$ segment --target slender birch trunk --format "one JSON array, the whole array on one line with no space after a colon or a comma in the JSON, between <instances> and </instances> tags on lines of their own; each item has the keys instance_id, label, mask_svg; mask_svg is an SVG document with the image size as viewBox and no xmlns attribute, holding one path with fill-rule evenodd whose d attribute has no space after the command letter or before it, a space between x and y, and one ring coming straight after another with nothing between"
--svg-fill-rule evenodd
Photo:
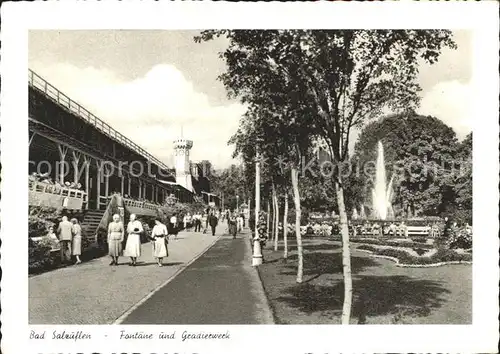
<instances>
[{"instance_id":1,"label":"slender birch trunk","mask_svg":"<svg viewBox=\"0 0 500 354\"><path fill-rule=\"evenodd\" d=\"M342 324L348 325L350 321L350 317L352 304L352 280L351 265L350 246L348 226L348 220L344 200L344 193L342 185L339 181L335 181L335 186L340 219L339 219L342 238L342 260L343 266L344 288L344 300L342 312Z\"/></svg>"},{"instance_id":2,"label":"slender birch trunk","mask_svg":"<svg viewBox=\"0 0 500 354\"><path fill-rule=\"evenodd\" d=\"M271 209L269 198L267 201L267 219L266 230L266 234L269 238L270 225L270 221Z\"/></svg>"},{"instance_id":3,"label":"slender birch trunk","mask_svg":"<svg viewBox=\"0 0 500 354\"><path fill-rule=\"evenodd\" d=\"M284 207L283 224L283 229L284 245L284 249L283 258L286 260L288 256L287 232L288 228L288 223L287 219L288 215L288 192L286 189L285 191Z\"/></svg>"},{"instance_id":4,"label":"slender birch trunk","mask_svg":"<svg viewBox=\"0 0 500 354\"><path fill-rule=\"evenodd\" d=\"M271 240L274 242L275 233L276 219L276 206L274 196L275 198L275 187L273 182L272 187L272 192L271 197L273 213L272 224L271 228L272 228L271 232L272 232L271 236Z\"/></svg>"},{"instance_id":5,"label":"slender birch trunk","mask_svg":"<svg viewBox=\"0 0 500 354\"><path fill-rule=\"evenodd\" d=\"M276 190L274 190L274 202L276 213L275 211L276 216L275 221L275 226L274 245L274 251L277 251L278 249L279 228L279 205L278 198Z\"/></svg>"},{"instance_id":6,"label":"slender birch trunk","mask_svg":"<svg viewBox=\"0 0 500 354\"><path fill-rule=\"evenodd\" d=\"M294 196L294 202L296 218L295 223L295 230L297 241L298 265L297 275L296 282L301 284L303 280L303 251L302 240L300 230L301 212L300 197L298 183L298 172L297 168L291 168L291 174L292 184Z\"/></svg>"},{"instance_id":7,"label":"slender birch trunk","mask_svg":"<svg viewBox=\"0 0 500 354\"><path fill-rule=\"evenodd\" d=\"M271 201L270 199L272 213L271 218L271 224L270 229L269 239L270 241L274 240L274 227L275 223L274 221L276 217L276 210L272 193L271 194Z\"/></svg>"}]
</instances>

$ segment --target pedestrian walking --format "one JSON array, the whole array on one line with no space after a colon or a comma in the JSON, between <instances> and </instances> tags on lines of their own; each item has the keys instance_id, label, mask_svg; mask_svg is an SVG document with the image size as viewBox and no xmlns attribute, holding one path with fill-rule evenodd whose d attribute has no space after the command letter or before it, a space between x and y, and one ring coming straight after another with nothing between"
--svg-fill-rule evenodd
<instances>
[{"instance_id":1,"label":"pedestrian walking","mask_svg":"<svg viewBox=\"0 0 500 354\"><path fill-rule=\"evenodd\" d=\"M174 213L170 220L168 228L168 235L173 235L177 240L178 230L178 225L177 214Z\"/></svg>"},{"instance_id":2,"label":"pedestrian walking","mask_svg":"<svg viewBox=\"0 0 500 354\"><path fill-rule=\"evenodd\" d=\"M122 243L124 239L124 225L120 220L120 216L117 214L113 214L113 221L109 224L108 229L108 234L107 238L108 246L108 255L112 258L112 262L108 265L113 265L117 266L119 257L122 252Z\"/></svg>"},{"instance_id":3,"label":"pedestrian walking","mask_svg":"<svg viewBox=\"0 0 500 354\"><path fill-rule=\"evenodd\" d=\"M142 223L136 219L136 214L130 214L130 220L127 226L127 238L124 255L130 257L131 261L129 264L131 266L136 266L137 258L141 256L141 241L140 236L143 231Z\"/></svg>"},{"instance_id":4,"label":"pedestrian walking","mask_svg":"<svg viewBox=\"0 0 500 354\"><path fill-rule=\"evenodd\" d=\"M196 232L200 232L201 230L201 217L202 217L200 212L196 212L193 216L194 230Z\"/></svg>"},{"instance_id":5,"label":"pedestrian walking","mask_svg":"<svg viewBox=\"0 0 500 354\"><path fill-rule=\"evenodd\" d=\"M76 260L76 264L80 264L81 262L80 255L81 255L82 233L81 225L79 223L77 218L73 218L71 221L72 225L73 223L72 230L72 255L75 256Z\"/></svg>"},{"instance_id":6,"label":"pedestrian walking","mask_svg":"<svg viewBox=\"0 0 500 354\"><path fill-rule=\"evenodd\" d=\"M208 226L208 216L205 212L201 218L201 224L203 225L204 229L203 228L203 233L206 233Z\"/></svg>"},{"instance_id":7,"label":"pedestrian walking","mask_svg":"<svg viewBox=\"0 0 500 354\"><path fill-rule=\"evenodd\" d=\"M243 218L241 214L239 214L236 219L237 223L238 232L241 232L243 227Z\"/></svg>"},{"instance_id":8,"label":"pedestrian walking","mask_svg":"<svg viewBox=\"0 0 500 354\"><path fill-rule=\"evenodd\" d=\"M152 230L151 237L153 244L153 257L155 257L159 266L162 267L163 265L162 261L164 257L168 257L168 250L167 246L168 242L168 231L165 225L161 223L161 221L157 218L155 221L155 225Z\"/></svg>"},{"instance_id":9,"label":"pedestrian walking","mask_svg":"<svg viewBox=\"0 0 500 354\"><path fill-rule=\"evenodd\" d=\"M71 253L72 244L71 246L72 238L72 233L73 223L69 222L67 216L63 216L61 221L58 226L57 233L59 235L61 263L66 263L71 260L71 256L72 252Z\"/></svg>"},{"instance_id":10,"label":"pedestrian walking","mask_svg":"<svg viewBox=\"0 0 500 354\"><path fill-rule=\"evenodd\" d=\"M208 221L210 225L212 233L212 236L215 236L216 228L218 223L218 219L214 213L211 213Z\"/></svg>"},{"instance_id":11,"label":"pedestrian walking","mask_svg":"<svg viewBox=\"0 0 500 354\"><path fill-rule=\"evenodd\" d=\"M205 230L207 230L209 225L209 217L212 212L211 211L210 207L206 209L206 213L207 217L205 221Z\"/></svg>"},{"instance_id":12,"label":"pedestrian walking","mask_svg":"<svg viewBox=\"0 0 500 354\"><path fill-rule=\"evenodd\" d=\"M184 228L187 232L189 230L191 225L191 221L192 217L191 217L190 213L188 213L184 216L183 220Z\"/></svg>"},{"instance_id":13,"label":"pedestrian walking","mask_svg":"<svg viewBox=\"0 0 500 354\"><path fill-rule=\"evenodd\" d=\"M234 239L236 238L237 230L237 221L233 214L228 220L228 228L229 234L233 236L233 240Z\"/></svg>"}]
</instances>

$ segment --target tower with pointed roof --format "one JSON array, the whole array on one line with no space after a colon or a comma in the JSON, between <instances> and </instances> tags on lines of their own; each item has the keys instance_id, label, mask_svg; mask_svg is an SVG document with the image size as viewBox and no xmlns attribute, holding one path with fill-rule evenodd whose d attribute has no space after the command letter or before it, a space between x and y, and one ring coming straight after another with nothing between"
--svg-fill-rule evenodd
<instances>
[{"instance_id":1,"label":"tower with pointed roof","mask_svg":"<svg viewBox=\"0 0 500 354\"><path fill-rule=\"evenodd\" d=\"M181 135L179 139L174 140L174 158L176 177L176 183L193 192L192 180L190 164L190 150L193 145L193 141L183 138L183 130L181 126Z\"/></svg>"}]
</instances>

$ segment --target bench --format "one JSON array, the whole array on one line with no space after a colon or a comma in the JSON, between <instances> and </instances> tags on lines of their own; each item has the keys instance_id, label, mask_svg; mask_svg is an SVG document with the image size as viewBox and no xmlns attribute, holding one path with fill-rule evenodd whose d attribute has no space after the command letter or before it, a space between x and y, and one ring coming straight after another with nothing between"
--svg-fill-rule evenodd
<instances>
[{"instance_id":1,"label":"bench","mask_svg":"<svg viewBox=\"0 0 500 354\"><path fill-rule=\"evenodd\" d=\"M428 226L407 226L407 232L408 236L430 236L431 232L431 228Z\"/></svg>"},{"instance_id":2,"label":"bench","mask_svg":"<svg viewBox=\"0 0 500 354\"><path fill-rule=\"evenodd\" d=\"M407 237L417 236L422 237L436 237L439 232L437 229L433 229L429 226L406 226L406 231L400 227L396 227L395 233L389 232L388 234L386 231L385 235L390 235L394 236ZM381 232L377 229L366 228L361 230L357 230L357 234L361 236L379 236Z\"/></svg>"}]
</instances>

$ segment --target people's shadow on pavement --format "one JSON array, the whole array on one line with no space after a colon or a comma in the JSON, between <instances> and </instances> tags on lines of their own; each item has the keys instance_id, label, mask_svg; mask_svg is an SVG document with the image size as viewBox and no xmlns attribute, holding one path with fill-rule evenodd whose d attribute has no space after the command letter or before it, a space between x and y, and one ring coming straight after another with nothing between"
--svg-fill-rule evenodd
<instances>
[{"instance_id":1,"label":"people's shadow on pavement","mask_svg":"<svg viewBox=\"0 0 500 354\"><path fill-rule=\"evenodd\" d=\"M138 267L143 266L147 266L158 265L158 263L156 262L137 262L136 265ZM185 264L182 262L164 262L163 265L163 267L173 266L178 265Z\"/></svg>"}]
</instances>

